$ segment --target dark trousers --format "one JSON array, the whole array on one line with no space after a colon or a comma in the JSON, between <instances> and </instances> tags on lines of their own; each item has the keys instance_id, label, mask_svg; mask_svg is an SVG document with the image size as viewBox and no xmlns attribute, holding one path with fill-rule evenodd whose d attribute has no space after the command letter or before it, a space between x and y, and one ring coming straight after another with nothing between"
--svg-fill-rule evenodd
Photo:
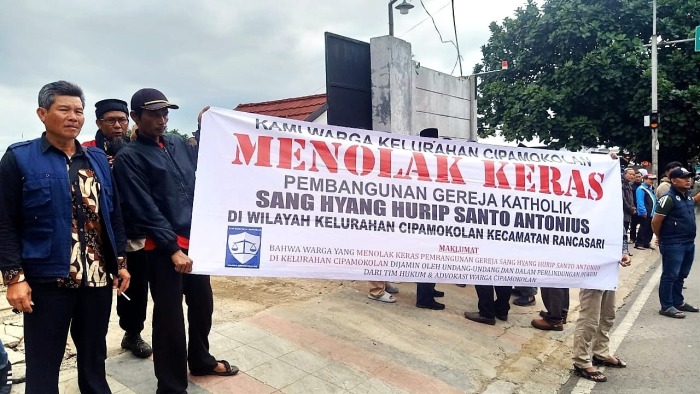
<instances>
[{"instance_id":1,"label":"dark trousers","mask_svg":"<svg viewBox=\"0 0 700 394\"><path fill-rule=\"evenodd\" d=\"M111 393L106 379L105 360L107 355L106 338L112 302L112 285L104 287L83 287L76 289L60 288L54 283L35 283L30 285L32 290L33 312L24 314L24 332L26 368L26 380L25 393L50 394L59 392L58 387L59 370L65 350L69 329L76 348L77 358L78 384L81 393Z\"/></svg>"},{"instance_id":2,"label":"dark trousers","mask_svg":"<svg viewBox=\"0 0 700 394\"><path fill-rule=\"evenodd\" d=\"M629 239L634 243L636 243L638 235L638 228L641 224L642 223L644 218L640 217L636 215L633 215L630 222Z\"/></svg>"},{"instance_id":3,"label":"dark trousers","mask_svg":"<svg viewBox=\"0 0 700 394\"><path fill-rule=\"evenodd\" d=\"M140 334L144 327L144 322L146 318L148 299L148 268L145 250L141 250L127 253L128 270L131 276L129 287L125 294L130 297L130 301L123 297L117 297L117 313L119 317L119 326L126 332L130 334Z\"/></svg>"},{"instance_id":4,"label":"dark trousers","mask_svg":"<svg viewBox=\"0 0 700 394\"><path fill-rule=\"evenodd\" d=\"M547 312L544 318L547 321L553 324L562 323L567 319L569 307L569 288L550 288L540 287L542 300Z\"/></svg>"},{"instance_id":5,"label":"dark trousers","mask_svg":"<svg viewBox=\"0 0 700 394\"><path fill-rule=\"evenodd\" d=\"M653 232L651 228L651 218L647 216L648 217L639 217L641 222L635 243L635 247L636 246L650 247L650 243L653 235Z\"/></svg>"},{"instance_id":6,"label":"dark trousers","mask_svg":"<svg viewBox=\"0 0 700 394\"><path fill-rule=\"evenodd\" d=\"M660 250L662 258L662 273L659 285L659 296L662 309L667 309L672 306L678 307L684 304L684 298L682 292L685 278L687 278L691 269L694 259L694 254L695 246L694 242L678 243L666 243L662 242L660 245Z\"/></svg>"},{"instance_id":7,"label":"dark trousers","mask_svg":"<svg viewBox=\"0 0 700 394\"><path fill-rule=\"evenodd\" d=\"M478 296L478 307L480 315L487 318L503 317L507 316L510 308L509 300L512 293L512 286L507 286L474 285ZM495 293L495 300L494 297L494 291Z\"/></svg>"},{"instance_id":8,"label":"dark trousers","mask_svg":"<svg viewBox=\"0 0 700 394\"><path fill-rule=\"evenodd\" d=\"M537 294L537 287L514 287L513 294L514 295L518 297L526 297L533 296Z\"/></svg>"},{"instance_id":9,"label":"dark trousers","mask_svg":"<svg viewBox=\"0 0 700 394\"><path fill-rule=\"evenodd\" d=\"M416 304L423 305L430 305L435 302L434 295L435 283L416 283L417 287L417 291Z\"/></svg>"},{"instance_id":10,"label":"dark trousers","mask_svg":"<svg viewBox=\"0 0 700 394\"><path fill-rule=\"evenodd\" d=\"M187 363L193 372L202 372L214 369L218 363L209 352L208 336L211 328L213 308L213 297L209 276L176 273L169 255L159 250L146 251L146 258L149 262L149 277L151 293L154 302L153 313L153 353L155 374L158 381L157 393L185 393L187 386ZM187 344L182 303L183 294L188 307L189 345Z\"/></svg>"}]
</instances>

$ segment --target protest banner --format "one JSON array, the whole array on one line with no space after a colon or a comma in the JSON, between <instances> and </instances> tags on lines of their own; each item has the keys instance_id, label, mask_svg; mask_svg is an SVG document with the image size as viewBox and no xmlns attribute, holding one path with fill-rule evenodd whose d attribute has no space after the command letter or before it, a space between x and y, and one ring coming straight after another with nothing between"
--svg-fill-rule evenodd
<instances>
[{"instance_id":1,"label":"protest banner","mask_svg":"<svg viewBox=\"0 0 700 394\"><path fill-rule=\"evenodd\" d=\"M445 139L431 139L381 132L338 127L213 108L203 115L190 245L194 273L219 275L372 280L615 289L622 246L622 204L619 162L605 155L496 146Z\"/></svg>"}]
</instances>

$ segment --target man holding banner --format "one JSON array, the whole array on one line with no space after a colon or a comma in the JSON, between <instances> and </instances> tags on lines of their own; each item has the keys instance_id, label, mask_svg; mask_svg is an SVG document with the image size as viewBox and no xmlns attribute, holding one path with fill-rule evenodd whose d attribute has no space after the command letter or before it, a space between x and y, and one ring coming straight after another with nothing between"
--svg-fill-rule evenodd
<instances>
[{"instance_id":1,"label":"man holding banner","mask_svg":"<svg viewBox=\"0 0 700 394\"><path fill-rule=\"evenodd\" d=\"M216 360L209 352L208 336L211 328L213 308L213 297L209 277L205 275L183 275L192 271L193 262L188 256L196 164L191 147L179 136L166 134L169 108L178 109L177 105L168 101L164 94L155 89L146 88L136 92L131 99L131 117L139 127L138 138L119 152L114 163L114 173L123 201L123 208L133 220L131 224L146 234L146 257L149 262L149 279L154 302L153 329L154 368L158 383L158 393L185 393L187 388L187 364L193 375L212 375L229 376L237 373L239 369L224 360ZM188 307L189 345L186 340L182 301L183 293Z\"/></svg>"}]
</instances>

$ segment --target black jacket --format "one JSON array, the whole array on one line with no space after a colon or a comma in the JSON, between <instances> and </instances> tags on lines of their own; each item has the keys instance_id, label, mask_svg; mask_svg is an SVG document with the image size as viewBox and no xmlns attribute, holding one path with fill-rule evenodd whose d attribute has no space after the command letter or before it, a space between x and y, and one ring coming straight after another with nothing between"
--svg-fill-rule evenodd
<instances>
[{"instance_id":1,"label":"black jacket","mask_svg":"<svg viewBox=\"0 0 700 394\"><path fill-rule=\"evenodd\" d=\"M636 214L635 199L635 194L629 182L623 176L621 180L622 184L623 210L623 216L625 222L629 222L632 216Z\"/></svg>"},{"instance_id":2,"label":"black jacket","mask_svg":"<svg viewBox=\"0 0 700 394\"><path fill-rule=\"evenodd\" d=\"M135 229L127 229L127 237L132 238L130 232L144 233L155 242L156 246L171 254L181 249L177 242L177 235L189 239L194 192L196 162L192 150L183 139L177 136L167 134L162 137L163 148L151 140L140 137L120 150L115 159L113 166L113 173L119 190L124 221Z\"/></svg>"}]
</instances>

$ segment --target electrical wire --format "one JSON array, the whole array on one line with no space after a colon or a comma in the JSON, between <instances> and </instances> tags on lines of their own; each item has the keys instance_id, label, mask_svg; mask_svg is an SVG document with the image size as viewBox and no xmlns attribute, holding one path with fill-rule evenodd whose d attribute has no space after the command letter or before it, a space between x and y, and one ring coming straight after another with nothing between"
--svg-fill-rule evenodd
<instances>
[{"instance_id":1,"label":"electrical wire","mask_svg":"<svg viewBox=\"0 0 700 394\"><path fill-rule=\"evenodd\" d=\"M452 7L452 14L453 20L454 34L456 45L455 44L457 51L457 58L459 63L460 73L460 77L463 76L462 63L462 59L459 47L457 32L456 26L455 9L454 4L454 0L451 1ZM454 73L454 68L453 71Z\"/></svg>"},{"instance_id":2,"label":"electrical wire","mask_svg":"<svg viewBox=\"0 0 700 394\"><path fill-rule=\"evenodd\" d=\"M456 67L458 62L460 68L460 76L462 76L461 60L461 56L458 45L454 41L450 40L444 40L436 24L435 20L425 6L422 0L420 0L421 5L432 21L435 29L442 43L450 43L456 48L457 52L457 61L451 73L452 76ZM452 0L453 18L453 23L455 23L455 39L456 37L456 23L454 20L454 1Z\"/></svg>"},{"instance_id":3,"label":"electrical wire","mask_svg":"<svg viewBox=\"0 0 700 394\"><path fill-rule=\"evenodd\" d=\"M431 18L427 17L422 20L401 34L399 37L403 37L403 36L411 31L429 19ZM436 11L435 14L437 14L449 5L450 5L450 2L449 2L445 4Z\"/></svg>"},{"instance_id":4,"label":"electrical wire","mask_svg":"<svg viewBox=\"0 0 700 394\"><path fill-rule=\"evenodd\" d=\"M443 39L441 34L439 30L433 17L424 5L423 0L420 0L421 5L432 21L435 29L442 43L452 43L452 44L456 49L456 44L451 40L447 40L447 41Z\"/></svg>"}]
</instances>

